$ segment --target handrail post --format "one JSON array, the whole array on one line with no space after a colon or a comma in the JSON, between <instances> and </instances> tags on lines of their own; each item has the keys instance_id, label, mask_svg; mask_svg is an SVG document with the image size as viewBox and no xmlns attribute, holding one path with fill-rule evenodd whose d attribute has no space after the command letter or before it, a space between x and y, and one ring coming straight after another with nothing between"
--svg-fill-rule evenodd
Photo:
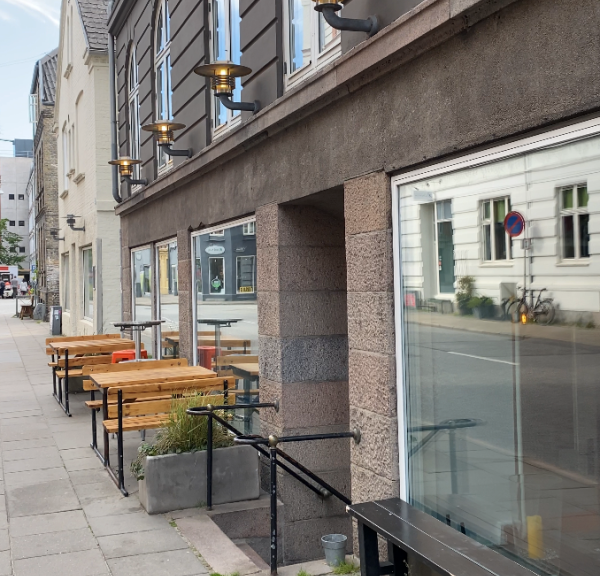
<instances>
[{"instance_id":1,"label":"handrail post","mask_svg":"<svg viewBox=\"0 0 600 576\"><path fill-rule=\"evenodd\" d=\"M270 536L271 540L270 553L270 567L272 576L277 576L278 547L277 520L277 446L278 440L277 436L271 435L269 439L270 473L270 509L271 525Z\"/></svg>"},{"instance_id":2,"label":"handrail post","mask_svg":"<svg viewBox=\"0 0 600 576\"><path fill-rule=\"evenodd\" d=\"M213 405L207 405L208 417L207 421L208 425L207 434L207 454L206 471L207 469L206 486L207 510L212 510L212 481L213 459Z\"/></svg>"}]
</instances>

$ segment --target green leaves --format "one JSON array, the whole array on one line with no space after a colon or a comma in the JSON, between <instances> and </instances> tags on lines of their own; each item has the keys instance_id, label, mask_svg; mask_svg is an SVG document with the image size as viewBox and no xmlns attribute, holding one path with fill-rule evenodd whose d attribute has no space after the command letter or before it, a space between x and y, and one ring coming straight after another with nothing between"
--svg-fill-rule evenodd
<instances>
[{"instance_id":1,"label":"green leaves","mask_svg":"<svg viewBox=\"0 0 600 576\"><path fill-rule=\"evenodd\" d=\"M19 256L18 247L26 241L19 235L7 230L8 223L8 219L0 219L0 263L6 265L17 265L24 261L26 257L24 256Z\"/></svg>"}]
</instances>

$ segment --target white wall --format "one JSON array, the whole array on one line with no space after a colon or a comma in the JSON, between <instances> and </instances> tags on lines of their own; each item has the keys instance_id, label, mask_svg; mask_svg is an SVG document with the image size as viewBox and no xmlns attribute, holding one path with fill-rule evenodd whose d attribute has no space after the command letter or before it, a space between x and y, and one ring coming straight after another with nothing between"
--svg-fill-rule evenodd
<instances>
[{"instance_id":1,"label":"white wall","mask_svg":"<svg viewBox=\"0 0 600 576\"><path fill-rule=\"evenodd\" d=\"M482 200L509 197L513 209L523 214L527 223L528 236L532 239L531 264L532 285L528 282L528 288L547 288L561 311L600 313L600 136L588 139L515 157L400 186L400 222L402 241L402 269L406 289L420 291L429 297L427 285L437 286L437 268L432 269L425 264L431 260L431 251L437 259L436 239L431 237L433 226L432 203L419 203L414 194L415 190L432 192L434 202L452 199L456 278L467 275L475 277L477 294L491 297L500 304L502 283L523 285L524 252L521 247L520 239L513 241L512 258L506 261L486 262L483 258ZM590 216L590 257L575 260L562 258L562 229L560 216L559 189L572 184L587 184L589 199L587 210Z\"/></svg>"}]
</instances>

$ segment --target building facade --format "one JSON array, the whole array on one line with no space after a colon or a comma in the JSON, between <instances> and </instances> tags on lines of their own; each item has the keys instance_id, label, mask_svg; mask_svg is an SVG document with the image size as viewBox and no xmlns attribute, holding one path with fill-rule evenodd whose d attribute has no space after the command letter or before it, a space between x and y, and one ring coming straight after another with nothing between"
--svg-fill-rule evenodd
<instances>
[{"instance_id":1,"label":"building facade","mask_svg":"<svg viewBox=\"0 0 600 576\"><path fill-rule=\"evenodd\" d=\"M25 156L21 157L0 157L0 177L3 193L0 197L0 217L7 220L7 231L20 235L22 239L21 243L15 247L15 252L24 259L19 265L20 275L29 275L29 220L27 194L27 189L32 167L31 157Z\"/></svg>"},{"instance_id":2,"label":"building facade","mask_svg":"<svg viewBox=\"0 0 600 576\"><path fill-rule=\"evenodd\" d=\"M110 131L107 36L107 2L103 0L64 0L61 9L61 18L55 122L57 139L59 180L60 248L61 304L63 308L63 333L70 335L101 333L114 330L112 323L121 319L119 220L115 215L110 183ZM68 215L75 216L75 222L69 225Z\"/></svg>"},{"instance_id":3,"label":"building facade","mask_svg":"<svg viewBox=\"0 0 600 576\"><path fill-rule=\"evenodd\" d=\"M54 49L35 64L30 94L31 118L33 122L34 144L35 197L36 261L35 289L38 301L46 306L46 320L49 316L49 307L59 305L59 244L58 239L59 222L56 136L54 132L54 110L55 102L58 49Z\"/></svg>"},{"instance_id":4,"label":"building facade","mask_svg":"<svg viewBox=\"0 0 600 576\"><path fill-rule=\"evenodd\" d=\"M211 318L230 322L222 331L233 338L249 338L259 357L261 400L280 399L280 412L261 411L261 434L289 435L360 428L363 438L358 446L342 440L285 447L291 454L357 503L397 496L485 544L542 573L594 574L600 566L599 465L600 407L593 385L599 359L600 261L597 176L600 98L600 15L593 0L468 0L346 1L341 15L350 19L377 15L381 30L375 35L334 30L314 11L312 1L193 1L116 1L108 25L115 38L120 155L141 159L139 174L148 185L121 186L122 264L124 317L176 320L180 354L198 363ZM321 534L346 533L352 548L352 526L341 501L319 499L287 475L278 479L283 506L284 561L300 561L318 555ZM247 268L227 276L220 263L205 261L223 249L215 240L227 229L242 229L252 221L256 238L256 302L212 298L212 292L249 276ZM223 107L193 67L225 59L252 69L233 89L234 101L260 102L260 111L236 113ZM172 146L192 150L192 158L168 157L141 126L161 119L184 123ZM177 276L177 300L164 301L165 269ZM507 312L520 295L525 287L529 306L515 319ZM503 221L512 210L524 217L524 230L514 230ZM178 266L164 256L164 246L176 245ZM160 354L160 329L149 343Z\"/></svg>"}]
</instances>

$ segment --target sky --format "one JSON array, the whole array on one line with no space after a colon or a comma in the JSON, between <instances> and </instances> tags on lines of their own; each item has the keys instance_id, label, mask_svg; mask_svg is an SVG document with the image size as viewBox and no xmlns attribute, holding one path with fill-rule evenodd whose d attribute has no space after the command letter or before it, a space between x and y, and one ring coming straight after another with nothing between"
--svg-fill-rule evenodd
<instances>
[{"instance_id":1,"label":"sky","mask_svg":"<svg viewBox=\"0 0 600 576\"><path fill-rule=\"evenodd\" d=\"M0 0L0 139L32 138L32 127L29 121L29 95L35 62L41 57L58 46L59 34L59 21L61 0ZM13 150L11 143L0 141L0 156L12 156Z\"/></svg>"}]
</instances>

